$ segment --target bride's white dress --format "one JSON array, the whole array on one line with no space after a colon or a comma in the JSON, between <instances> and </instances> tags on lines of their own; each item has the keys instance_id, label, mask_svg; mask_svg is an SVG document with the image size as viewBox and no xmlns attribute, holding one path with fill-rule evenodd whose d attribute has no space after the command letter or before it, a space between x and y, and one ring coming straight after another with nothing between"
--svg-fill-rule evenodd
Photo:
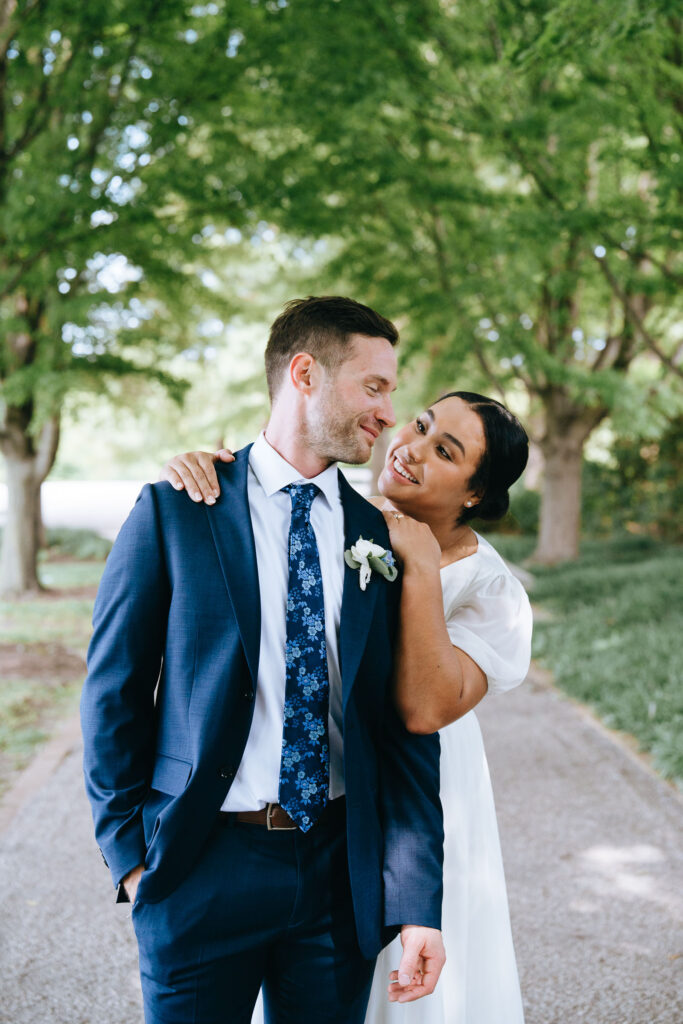
<instances>
[{"instance_id":1,"label":"bride's white dress","mask_svg":"<svg viewBox=\"0 0 683 1024\"><path fill-rule=\"evenodd\" d=\"M441 731L441 797L444 815L444 894L442 927L447 960L434 994L411 1003L388 1003L387 994L390 972L398 967L402 950L398 937L378 957L365 1024L523 1024L523 1010L511 932L504 872L491 783L480 728L473 710ZM530 659L531 611L526 593L492 546L479 534L477 553L444 567L441 573L445 618L452 643L472 657L487 675L489 694L501 693L521 683L527 674ZM260 998L251 1024L263 1024Z\"/></svg>"}]
</instances>

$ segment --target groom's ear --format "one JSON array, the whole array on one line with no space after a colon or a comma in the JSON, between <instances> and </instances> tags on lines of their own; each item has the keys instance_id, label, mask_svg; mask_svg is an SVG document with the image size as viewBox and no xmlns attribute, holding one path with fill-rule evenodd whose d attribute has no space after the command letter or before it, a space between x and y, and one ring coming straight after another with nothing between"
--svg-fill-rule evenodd
<instances>
[{"instance_id":1,"label":"groom's ear","mask_svg":"<svg viewBox=\"0 0 683 1024\"><path fill-rule=\"evenodd\" d=\"M289 367L289 374L290 380L295 389L300 392L309 393L317 383L320 373L320 367L316 360L310 353L300 352L295 355L290 362Z\"/></svg>"}]
</instances>

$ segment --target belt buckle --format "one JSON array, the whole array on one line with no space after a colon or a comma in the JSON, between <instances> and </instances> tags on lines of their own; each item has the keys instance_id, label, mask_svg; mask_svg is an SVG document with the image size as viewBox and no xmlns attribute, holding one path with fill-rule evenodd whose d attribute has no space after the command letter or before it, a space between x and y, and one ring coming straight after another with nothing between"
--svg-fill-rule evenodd
<instances>
[{"instance_id":1,"label":"belt buckle","mask_svg":"<svg viewBox=\"0 0 683 1024\"><path fill-rule=\"evenodd\" d=\"M277 803L268 803L266 806L266 822L267 830L288 831L297 829L297 825L287 826L277 826L272 823L272 815L275 808L279 806Z\"/></svg>"}]
</instances>

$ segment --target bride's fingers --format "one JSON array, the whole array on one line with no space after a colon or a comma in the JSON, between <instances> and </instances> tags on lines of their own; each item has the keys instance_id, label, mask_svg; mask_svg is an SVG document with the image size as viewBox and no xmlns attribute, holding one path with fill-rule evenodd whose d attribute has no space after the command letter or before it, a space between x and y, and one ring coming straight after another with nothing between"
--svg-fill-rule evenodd
<instances>
[{"instance_id":1,"label":"bride's fingers","mask_svg":"<svg viewBox=\"0 0 683 1024\"><path fill-rule=\"evenodd\" d=\"M424 980L421 974L412 976L410 984L402 986L398 984L397 980L393 981L388 987L388 998L390 1002L404 1002L413 1001L418 999L432 989L427 990L424 985ZM395 974L398 972L391 972Z\"/></svg>"},{"instance_id":2,"label":"bride's fingers","mask_svg":"<svg viewBox=\"0 0 683 1024\"><path fill-rule=\"evenodd\" d=\"M182 479L170 463L166 463L162 469L159 478L161 480L166 480L177 490L184 490L184 485Z\"/></svg>"},{"instance_id":3,"label":"bride's fingers","mask_svg":"<svg viewBox=\"0 0 683 1024\"><path fill-rule=\"evenodd\" d=\"M389 976L390 984L388 990L389 992L396 990L405 991L410 987L421 986L424 984L424 979L423 974L419 971L414 974L411 978L408 986L398 986L398 970L393 970Z\"/></svg>"},{"instance_id":4,"label":"bride's fingers","mask_svg":"<svg viewBox=\"0 0 683 1024\"><path fill-rule=\"evenodd\" d=\"M413 1001L427 994L421 985L414 985L401 987L397 985L388 987L388 1000L391 1002L397 1002L401 1003L406 1002Z\"/></svg>"},{"instance_id":5,"label":"bride's fingers","mask_svg":"<svg viewBox=\"0 0 683 1024\"><path fill-rule=\"evenodd\" d=\"M380 509L384 517L390 532L394 532L401 531L401 537L405 532L410 537L410 531L421 528L423 524L420 523L410 516L391 508Z\"/></svg>"},{"instance_id":6,"label":"bride's fingers","mask_svg":"<svg viewBox=\"0 0 683 1024\"><path fill-rule=\"evenodd\" d=\"M205 474L198 462L187 463L184 459L181 461L182 469L178 469L189 495L193 501L199 502L203 500L212 503L216 500L213 495L213 488L210 486Z\"/></svg>"},{"instance_id":7,"label":"bride's fingers","mask_svg":"<svg viewBox=\"0 0 683 1024\"><path fill-rule=\"evenodd\" d=\"M181 455L181 459L194 475L196 483L200 490L204 500L213 505L211 500L220 496L220 488L215 467L216 459L213 454L202 451ZM227 462L235 460L232 452L224 449L229 458L220 460Z\"/></svg>"},{"instance_id":8,"label":"bride's fingers","mask_svg":"<svg viewBox=\"0 0 683 1024\"><path fill-rule=\"evenodd\" d=\"M162 472L163 477L169 480L177 490L185 489L192 500L198 502L204 500L211 504L215 503L215 487L210 484L201 466L191 452L184 456L176 456L167 463Z\"/></svg>"},{"instance_id":9,"label":"bride's fingers","mask_svg":"<svg viewBox=\"0 0 683 1024\"><path fill-rule=\"evenodd\" d=\"M235 461L235 456L231 449L223 448L215 452L214 461L217 457L220 461L228 463Z\"/></svg>"}]
</instances>

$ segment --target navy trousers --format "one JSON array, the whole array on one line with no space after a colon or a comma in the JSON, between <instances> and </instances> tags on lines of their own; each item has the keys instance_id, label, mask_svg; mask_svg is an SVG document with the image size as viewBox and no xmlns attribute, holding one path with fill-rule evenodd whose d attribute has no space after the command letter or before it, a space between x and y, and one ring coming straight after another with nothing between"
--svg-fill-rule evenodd
<instances>
[{"instance_id":1,"label":"navy trousers","mask_svg":"<svg viewBox=\"0 0 683 1024\"><path fill-rule=\"evenodd\" d=\"M343 799L328 816L305 834L298 831L268 831L264 826L234 821L234 816L221 816L197 864L176 890L159 903L135 902L132 913L138 944L146 1024L249 1024L259 989L263 986L266 1024L363 1024L375 964L362 956L357 943L348 874Z\"/></svg>"}]
</instances>

